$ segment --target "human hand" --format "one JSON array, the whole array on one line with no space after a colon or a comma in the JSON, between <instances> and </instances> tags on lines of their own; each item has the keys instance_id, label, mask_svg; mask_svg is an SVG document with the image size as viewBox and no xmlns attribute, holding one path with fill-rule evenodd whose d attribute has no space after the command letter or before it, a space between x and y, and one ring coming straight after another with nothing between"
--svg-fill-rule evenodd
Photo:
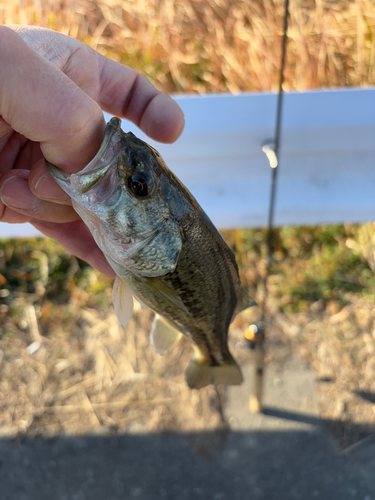
<instances>
[{"instance_id":1,"label":"human hand","mask_svg":"<svg viewBox=\"0 0 375 500\"><path fill-rule=\"evenodd\" d=\"M159 91L143 76L136 71L101 55L81 42L67 36L42 28L14 26L8 27L0 26L0 158L0 221L11 223L29 222L44 234L53 238L60 243L69 251L110 276L115 275L94 241L88 229L73 209L69 198L54 181L46 169L44 158L70 173L79 171L93 158L100 146L104 135L105 125L102 109L114 115L131 120L153 139L167 143L175 141L183 130L184 120L182 111L172 99Z\"/></svg>"}]
</instances>

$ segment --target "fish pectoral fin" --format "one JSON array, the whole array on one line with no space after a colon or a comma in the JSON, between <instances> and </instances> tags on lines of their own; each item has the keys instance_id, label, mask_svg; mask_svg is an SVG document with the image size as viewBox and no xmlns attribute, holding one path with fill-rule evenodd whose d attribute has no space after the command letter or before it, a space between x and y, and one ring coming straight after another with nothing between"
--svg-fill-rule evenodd
<instances>
[{"instance_id":1,"label":"fish pectoral fin","mask_svg":"<svg viewBox=\"0 0 375 500\"><path fill-rule=\"evenodd\" d=\"M122 326L126 327L127 324L132 314L134 304L132 294L128 286L117 276L113 286L113 290L112 294L113 302L115 310L118 320Z\"/></svg>"},{"instance_id":2,"label":"fish pectoral fin","mask_svg":"<svg viewBox=\"0 0 375 500\"><path fill-rule=\"evenodd\" d=\"M242 283L241 285L241 297L237 307L237 313L241 312L249 308L257 305L257 304L249 295Z\"/></svg>"},{"instance_id":3,"label":"fish pectoral fin","mask_svg":"<svg viewBox=\"0 0 375 500\"><path fill-rule=\"evenodd\" d=\"M200 389L210 384L231 385L240 385L243 381L243 377L240 369L234 359L231 357L221 365L217 366L212 366L206 361L196 354L189 364L185 374L188 386L192 389Z\"/></svg>"},{"instance_id":4,"label":"fish pectoral fin","mask_svg":"<svg viewBox=\"0 0 375 500\"><path fill-rule=\"evenodd\" d=\"M158 278L145 278L146 283L152 290L154 294L158 295L163 301L168 303L169 305L179 309L183 311L184 313L188 313L188 310L184 304L179 296L174 289L160 279Z\"/></svg>"},{"instance_id":5,"label":"fish pectoral fin","mask_svg":"<svg viewBox=\"0 0 375 500\"><path fill-rule=\"evenodd\" d=\"M153 348L158 354L163 355L182 337L182 333L175 328L175 327L158 315L156 315L153 322L152 327L150 334L150 338L151 344Z\"/></svg>"}]
</instances>

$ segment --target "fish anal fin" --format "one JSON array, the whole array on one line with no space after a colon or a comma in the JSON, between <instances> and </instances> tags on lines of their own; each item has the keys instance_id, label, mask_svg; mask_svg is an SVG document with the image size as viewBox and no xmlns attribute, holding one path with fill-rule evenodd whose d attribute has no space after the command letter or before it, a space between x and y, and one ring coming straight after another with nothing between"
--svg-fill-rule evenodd
<instances>
[{"instance_id":1,"label":"fish anal fin","mask_svg":"<svg viewBox=\"0 0 375 500\"><path fill-rule=\"evenodd\" d=\"M115 310L118 320L122 326L126 327L127 324L132 314L133 309L134 305L133 298L132 294L128 286L117 276L113 286L112 297Z\"/></svg>"},{"instance_id":2,"label":"fish anal fin","mask_svg":"<svg viewBox=\"0 0 375 500\"><path fill-rule=\"evenodd\" d=\"M179 331L171 324L158 315L156 315L153 322L152 327L150 334L150 338L151 344L153 348L158 354L163 355L182 337L182 333Z\"/></svg>"},{"instance_id":3,"label":"fish anal fin","mask_svg":"<svg viewBox=\"0 0 375 500\"><path fill-rule=\"evenodd\" d=\"M200 389L210 384L216 384L229 386L230 385L240 385L243 381L243 377L240 369L232 357L221 365L217 366L212 366L203 359L196 355L191 361L185 373L187 384L192 389Z\"/></svg>"}]
</instances>

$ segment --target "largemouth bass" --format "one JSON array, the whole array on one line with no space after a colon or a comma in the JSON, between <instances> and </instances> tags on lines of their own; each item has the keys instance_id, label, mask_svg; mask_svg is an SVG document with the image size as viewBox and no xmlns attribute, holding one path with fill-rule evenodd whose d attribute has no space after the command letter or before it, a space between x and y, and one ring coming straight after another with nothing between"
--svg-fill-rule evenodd
<instances>
[{"instance_id":1,"label":"largemouth bass","mask_svg":"<svg viewBox=\"0 0 375 500\"><path fill-rule=\"evenodd\" d=\"M89 228L95 240L117 275L113 290L113 300L116 313L121 324L125 327L133 311L133 296L156 312L150 336L152 345L157 352L163 354L184 334L191 340L195 349L195 355L186 371L186 380L190 388L201 388L211 383L229 385L240 384L243 380L241 372L229 351L227 342L229 325L238 312L254 304L242 288L234 255L212 223L192 195L168 168L157 151L130 132L123 133L119 118L112 118L107 126L103 142L96 156L81 172L70 175L46 161L47 167L54 179L72 199L73 206Z\"/></svg>"}]
</instances>

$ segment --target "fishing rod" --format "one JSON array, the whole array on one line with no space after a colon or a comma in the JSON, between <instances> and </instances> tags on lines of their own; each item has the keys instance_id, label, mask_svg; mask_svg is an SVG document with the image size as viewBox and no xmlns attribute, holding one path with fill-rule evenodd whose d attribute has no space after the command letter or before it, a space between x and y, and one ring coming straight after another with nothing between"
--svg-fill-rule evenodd
<instances>
[{"instance_id":1,"label":"fishing rod","mask_svg":"<svg viewBox=\"0 0 375 500\"><path fill-rule=\"evenodd\" d=\"M271 185L270 200L268 214L267 237L267 246L268 252L267 257L265 274L263 282L264 292L261 313L261 320L257 323L251 324L247 329L245 333L248 347L253 351L254 357L254 372L251 392L249 402L249 410L253 413L259 413L262 408L262 399L264 378L265 348L264 344L266 333L266 310L268 295L268 282L275 249L275 230L274 225L275 205L277 181L279 168L279 157L282 117L284 92L283 87L286 58L287 37L289 10L289 0L285 0L284 8L283 29L280 71L279 76L279 86L277 98L277 105L276 120L274 140L263 144L262 150L268 158L272 173L271 176Z\"/></svg>"}]
</instances>

